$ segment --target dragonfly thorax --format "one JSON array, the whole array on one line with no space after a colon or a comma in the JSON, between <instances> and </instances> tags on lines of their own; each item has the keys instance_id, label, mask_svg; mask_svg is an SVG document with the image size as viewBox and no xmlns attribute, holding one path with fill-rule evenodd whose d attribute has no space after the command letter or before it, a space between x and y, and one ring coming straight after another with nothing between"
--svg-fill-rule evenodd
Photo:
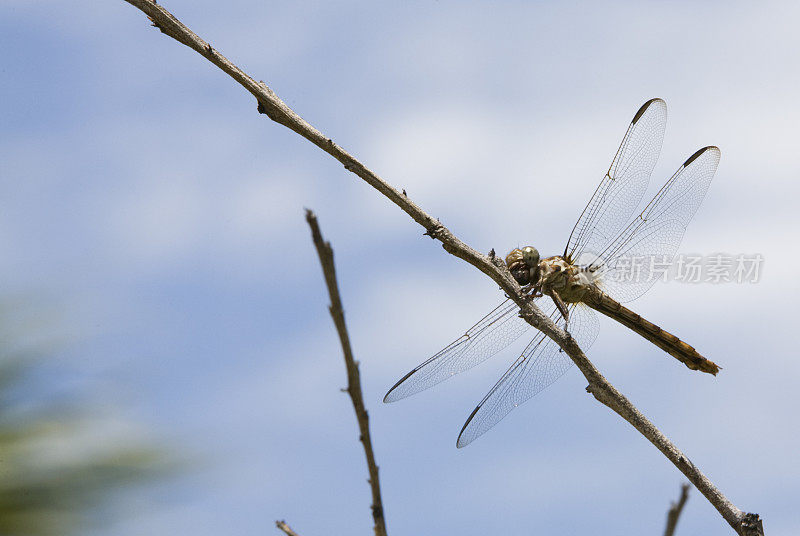
<instances>
[{"instance_id":1,"label":"dragonfly thorax","mask_svg":"<svg viewBox=\"0 0 800 536\"><path fill-rule=\"evenodd\" d=\"M506 263L513 276L521 286L531 286L538 292L546 294L554 290L568 303L574 303L582 301L588 289L596 287L598 274L583 267L560 255L541 259L537 250L530 246L513 249L506 257Z\"/></svg>"},{"instance_id":2,"label":"dragonfly thorax","mask_svg":"<svg viewBox=\"0 0 800 536\"><path fill-rule=\"evenodd\" d=\"M547 294L552 290L556 291L566 303L575 303L583 301L587 291L596 288L596 279L593 273L576 264L570 262L561 256L554 256L541 260L538 267L539 279L536 285L543 293Z\"/></svg>"}]
</instances>

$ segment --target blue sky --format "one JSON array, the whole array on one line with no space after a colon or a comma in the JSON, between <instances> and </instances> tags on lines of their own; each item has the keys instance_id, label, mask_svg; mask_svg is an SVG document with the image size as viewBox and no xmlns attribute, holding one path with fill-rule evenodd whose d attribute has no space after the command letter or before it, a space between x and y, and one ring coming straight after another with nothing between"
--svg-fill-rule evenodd
<instances>
[{"instance_id":1,"label":"blue sky","mask_svg":"<svg viewBox=\"0 0 800 536\"><path fill-rule=\"evenodd\" d=\"M0 5L0 44L5 52L0 89L0 272L7 295L31 295L58 311L72 342L59 361L101 401L200 462L183 477L127 495L115 505L115 521L98 534L265 534L284 517L303 535L371 532L366 471L348 398L338 390L347 381L303 207L314 208L335 251L343 298L370 414L390 534L581 533L658 534L683 478L650 444L584 392L585 382L575 369L466 449L454 449L463 420L514 357L510 350L465 375L398 404L383 405L382 394L406 371L456 337L503 298L492 282L427 239L407 216L308 142L256 113L254 99L204 59L150 27L144 15L125 3L10 1ZM800 488L796 379L800 371L794 340L797 288L797 205L800 40L795 29L800 7L793 2L437 3L330 3L192 2L172 0L163 5L253 77L266 81L294 110L424 207L475 249L503 251L532 242L546 255L561 252L572 225L610 162L633 112L650 97L664 97L670 110L664 146L650 185L652 193L694 150L711 143L722 148L721 166L680 250L693 253L761 253L765 259L762 281L754 285L660 284L634 304L637 312L674 332L724 368L717 378L691 372L636 335L607 319L588 357L740 507L761 513L771 535L800 532L796 506ZM680 534L722 534L730 530L707 502L694 491L678 528Z\"/></svg>"}]
</instances>

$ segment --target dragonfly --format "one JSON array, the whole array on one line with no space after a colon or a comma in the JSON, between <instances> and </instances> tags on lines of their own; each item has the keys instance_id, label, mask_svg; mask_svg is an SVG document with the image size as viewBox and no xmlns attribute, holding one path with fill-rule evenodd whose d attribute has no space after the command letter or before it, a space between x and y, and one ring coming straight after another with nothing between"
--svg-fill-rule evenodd
<instances>
[{"instance_id":1,"label":"dragonfly","mask_svg":"<svg viewBox=\"0 0 800 536\"><path fill-rule=\"evenodd\" d=\"M707 146L691 154L635 218L662 147L667 117L665 100L657 98L648 101L636 112L609 167L569 235L563 254L542 258L534 246L515 248L505 257L506 265L516 280L548 317L568 331L583 349L590 347L599 332L598 312L615 320L651 342L692 370L716 375L721 367L704 357L691 346L623 305L641 296L654 285L658 271L671 263L690 221L698 209L716 171L721 154L716 146ZM520 317L519 307L511 300L507 299L456 340L402 377L385 395L384 402L394 402L427 389L479 364L504 349L524 334L531 326ZM457 447L464 447L493 427L511 411L549 386L574 364L554 341L539 331L471 413L459 433Z\"/></svg>"}]
</instances>

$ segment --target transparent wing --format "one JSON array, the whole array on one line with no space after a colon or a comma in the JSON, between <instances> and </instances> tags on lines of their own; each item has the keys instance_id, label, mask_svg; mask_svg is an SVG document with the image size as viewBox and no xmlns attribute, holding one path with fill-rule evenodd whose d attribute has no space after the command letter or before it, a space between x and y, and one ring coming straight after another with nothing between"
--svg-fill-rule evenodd
<instances>
[{"instance_id":1,"label":"transparent wing","mask_svg":"<svg viewBox=\"0 0 800 536\"><path fill-rule=\"evenodd\" d=\"M477 406L464 424L457 441L457 447L462 448L487 431L500 421L512 410L545 389L564 374L573 364L570 358L549 338L540 332L525 349L519 357ZM570 308L569 330L584 351L595 341L599 329L599 323L595 312L583 304L572 304ZM548 315L557 323L563 327L565 321L554 311Z\"/></svg>"},{"instance_id":2,"label":"transparent wing","mask_svg":"<svg viewBox=\"0 0 800 536\"><path fill-rule=\"evenodd\" d=\"M487 359L506 347L532 327L518 316L519 310L513 300L507 299L472 327L461 337L415 368L398 381L385 395L384 402L394 402L427 389L459 373L471 368ZM555 309L555 305L549 305L550 309ZM538 300L545 304L550 301Z\"/></svg>"},{"instance_id":3,"label":"transparent wing","mask_svg":"<svg viewBox=\"0 0 800 536\"><path fill-rule=\"evenodd\" d=\"M699 150L690 157L665 184L640 214L607 245L589 264L600 271L601 288L620 302L632 301L650 289L665 267L670 265L684 235L686 228L702 202L717 168L721 154L717 147L710 146Z\"/></svg>"},{"instance_id":4,"label":"transparent wing","mask_svg":"<svg viewBox=\"0 0 800 536\"><path fill-rule=\"evenodd\" d=\"M665 102L660 99L651 99L638 110L630 124L609 169L586 206L572 231L565 249L565 256L575 259L585 251L597 253L603 249L630 220L640 203L649 182L650 176L660 153L666 125L667 111Z\"/></svg>"}]
</instances>

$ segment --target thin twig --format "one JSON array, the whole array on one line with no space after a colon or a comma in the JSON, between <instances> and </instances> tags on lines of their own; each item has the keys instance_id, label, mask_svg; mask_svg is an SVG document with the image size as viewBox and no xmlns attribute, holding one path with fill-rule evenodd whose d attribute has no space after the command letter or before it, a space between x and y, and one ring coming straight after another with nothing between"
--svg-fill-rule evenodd
<instances>
[{"instance_id":1,"label":"thin twig","mask_svg":"<svg viewBox=\"0 0 800 536\"><path fill-rule=\"evenodd\" d=\"M689 484L685 483L681 485L681 493L678 501L672 503L667 514L667 521L665 529L664 536L673 536L680 516L683 508L688 498L689 488Z\"/></svg>"},{"instance_id":2,"label":"thin twig","mask_svg":"<svg viewBox=\"0 0 800 536\"><path fill-rule=\"evenodd\" d=\"M372 494L372 503L371 507L374 524L374 531L376 536L387 536L380 488L378 467L376 463L371 441L368 413L365 406L361 388L359 367L353 356L337 282L332 248L329 242L324 241L315 214L307 208L306 213L306 219L311 229L313 241L318 253L331 303L329 310L332 317L340 339L347 371L348 383L347 391L351 399L358 422L360 433L359 438L364 448L369 474L369 482Z\"/></svg>"},{"instance_id":3,"label":"thin twig","mask_svg":"<svg viewBox=\"0 0 800 536\"><path fill-rule=\"evenodd\" d=\"M145 13L162 32L196 51L230 76L254 96L258 103L258 111L302 136L332 156L351 171L384 195L424 228L425 234L440 241L446 251L466 261L490 277L520 308L522 317L558 344L575 363L589 383L587 390L599 401L620 415L662 452L711 503L736 532L744 536L764 535L758 514L746 514L733 505L693 463L628 400L611 385L587 358L569 333L557 326L530 301L505 267L491 262L490 258L476 251L464 243L436 219L427 214L406 195L389 184L299 116L280 99L265 83L254 80L185 26L168 11L151 0L125 0Z\"/></svg>"},{"instance_id":4,"label":"thin twig","mask_svg":"<svg viewBox=\"0 0 800 536\"><path fill-rule=\"evenodd\" d=\"M282 520L278 520L276 523L277 528L284 532L288 536L299 536L286 522Z\"/></svg>"}]
</instances>

